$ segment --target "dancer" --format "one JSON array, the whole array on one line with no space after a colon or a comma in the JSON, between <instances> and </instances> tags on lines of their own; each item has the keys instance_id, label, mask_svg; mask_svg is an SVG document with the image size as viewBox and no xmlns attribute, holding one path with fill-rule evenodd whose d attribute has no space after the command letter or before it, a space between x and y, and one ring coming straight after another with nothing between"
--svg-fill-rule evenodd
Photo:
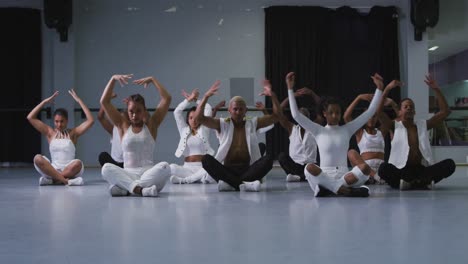
<instances>
[{"instance_id":1,"label":"dancer","mask_svg":"<svg viewBox=\"0 0 468 264\"><path fill-rule=\"evenodd\" d=\"M121 86L126 85L133 76L132 74L124 75L113 75L107 85L102 95L100 102L106 113L110 118L114 125L118 127L123 153L124 169L110 163L106 163L102 168L102 177L111 184L109 191L112 196L123 196L131 193L136 195L156 197L165 185L170 176L170 165L166 162L161 162L155 165L154 164L153 156L156 138L159 127L167 113L171 100L171 96L160 82L153 77L146 77L132 82L138 85L143 85L145 89L152 84L156 87L161 98L155 112L147 119L145 119L146 112L145 99L139 94L135 94L128 97L127 107L128 119L122 117L119 112L111 102L115 82L119 82Z\"/></svg>"},{"instance_id":2,"label":"dancer","mask_svg":"<svg viewBox=\"0 0 468 264\"><path fill-rule=\"evenodd\" d=\"M273 114L250 118L246 116L247 107L244 99L239 96L235 96L230 100L228 111L231 117L223 119L214 118L203 114L203 110L208 99L218 91L220 83L219 81L215 82L211 88L206 92L201 102L197 107L196 116L197 121L203 125L216 130L219 134L220 145L217 153L215 157L208 154L203 157L202 161L203 167L209 174L213 178L218 182L218 191L240 190L245 191L260 191L260 180L271 170L273 162L273 158L268 155L261 157L258 145L257 136L257 130L275 123L277 121L279 109L279 103L275 95L271 90L271 84L265 79L262 95L269 96L272 98L273 106Z\"/></svg>"},{"instance_id":3,"label":"dancer","mask_svg":"<svg viewBox=\"0 0 468 264\"><path fill-rule=\"evenodd\" d=\"M67 128L68 124L68 113L66 109L62 108L56 109L53 115L54 121L54 128L42 122L37 116L43 107L47 104L52 103L59 94L58 90L51 96L45 99L30 112L27 117L28 120L34 128L47 138L49 145L51 160L42 155L38 154L34 157L34 166L41 176L39 180L39 185L50 185L55 183L59 183L70 186L77 185L83 185L84 183L82 176L84 169L83 161L74 158L76 150L75 146L79 137L85 133L94 123L94 119L89 109L79 97L73 89L67 91L79 105L85 114L86 118L80 125L70 129Z\"/></svg>"},{"instance_id":4,"label":"dancer","mask_svg":"<svg viewBox=\"0 0 468 264\"><path fill-rule=\"evenodd\" d=\"M297 182L306 180L304 172L306 164L310 163L317 164L317 144L314 135L300 126L291 122L282 114L279 122L282 127L287 130L289 137L289 155L283 152L279 153L278 157L278 161L283 169L287 173L286 180L288 182ZM320 97L315 94L311 89L305 87L294 92L294 96L297 97L308 95L312 97L316 104L320 104ZM301 107L299 110L303 115L310 119L310 113L307 108ZM288 98L285 98L281 104L282 109L289 104ZM314 118L315 122L321 123L321 119Z\"/></svg>"},{"instance_id":5,"label":"dancer","mask_svg":"<svg viewBox=\"0 0 468 264\"><path fill-rule=\"evenodd\" d=\"M387 117L385 113L382 112L384 106L392 106L395 111L396 104L393 100L387 97L390 91L396 87L401 87L402 83L397 80L392 80L385 88L382 94L382 99L376 112L367 122L364 126L356 131L355 136L360 153L353 149L348 151L348 158L352 166L356 166L361 159L365 161L371 168L370 177L366 184L372 184L376 183L380 184L384 184L385 182L377 173L380 166L384 161L385 147L385 137L389 134L390 128L387 124L387 122L381 122L379 128L376 128L377 121ZM343 116L345 123L353 121L352 114L356 106L362 101L366 101L370 102L372 100L373 94L359 94L353 101L346 110Z\"/></svg>"},{"instance_id":6,"label":"dancer","mask_svg":"<svg viewBox=\"0 0 468 264\"><path fill-rule=\"evenodd\" d=\"M447 102L440 89L435 79L431 76L427 75L425 81L428 87L433 90L437 102L440 110L427 120L415 120L415 106L413 101L409 98L401 99L398 116L393 122L387 119L387 124L394 133L391 143L391 150L388 163L383 163L380 167L378 173L392 188L400 188L401 190L412 189L422 189L433 188L433 184L437 183L443 179L452 175L456 167L453 159L448 159L435 163L433 159L429 139L428 130L434 128L445 120L450 113Z\"/></svg>"},{"instance_id":7,"label":"dancer","mask_svg":"<svg viewBox=\"0 0 468 264\"><path fill-rule=\"evenodd\" d=\"M324 103L323 114L328 124L324 127L315 123L298 111L293 89L295 82L295 74L291 72L286 75L286 80L291 111L293 117L299 125L313 134L318 145L321 162L320 167L312 163L307 164L304 172L311 188L314 192L315 196L324 196L331 193L354 197L365 197L369 196L369 189L363 185L369 176L370 170L369 166L362 160L350 171L348 171L346 154L349 146L349 140L356 130L360 128L376 111L380 100L383 88L382 78L377 74L373 74L372 78L377 87L375 94L368 109L353 121L341 126L339 124L341 117L341 108L338 102L331 99Z\"/></svg>"},{"instance_id":8,"label":"dancer","mask_svg":"<svg viewBox=\"0 0 468 264\"><path fill-rule=\"evenodd\" d=\"M195 116L196 106L193 107L188 110L185 119L183 115L183 110L189 106L193 102L199 103L198 99L199 93L198 89L195 89L189 94L183 90L182 93L185 98L176 108L174 111L174 115L180 136L179 144L175 154L176 157L184 156L184 165L171 164L171 182L175 184L196 183L213 183L215 182L202 167L202 157L206 154L214 155L214 151L210 145L209 138L210 129L197 123ZM208 104L206 104L204 110L204 115L211 116L212 112L212 107Z\"/></svg>"}]
</instances>

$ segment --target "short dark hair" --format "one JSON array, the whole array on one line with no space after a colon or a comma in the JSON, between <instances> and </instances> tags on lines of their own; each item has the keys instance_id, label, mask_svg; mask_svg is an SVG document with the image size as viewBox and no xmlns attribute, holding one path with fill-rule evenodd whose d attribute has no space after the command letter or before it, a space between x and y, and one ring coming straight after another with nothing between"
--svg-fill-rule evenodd
<instances>
[{"instance_id":1,"label":"short dark hair","mask_svg":"<svg viewBox=\"0 0 468 264\"><path fill-rule=\"evenodd\" d=\"M59 108L55 110L53 116L55 117L57 115L62 116L66 119L68 120L68 111L64 108Z\"/></svg>"},{"instance_id":2,"label":"short dark hair","mask_svg":"<svg viewBox=\"0 0 468 264\"><path fill-rule=\"evenodd\" d=\"M323 100L321 104L321 108L322 112L327 110L329 105L337 105L341 108L339 109L343 109L341 101L337 98L333 97L328 97Z\"/></svg>"},{"instance_id":3,"label":"short dark hair","mask_svg":"<svg viewBox=\"0 0 468 264\"><path fill-rule=\"evenodd\" d=\"M398 108L401 109L401 106L404 101L409 101L413 102L414 105L414 102L411 98L407 97L402 99L401 99L398 105Z\"/></svg>"}]
</instances>

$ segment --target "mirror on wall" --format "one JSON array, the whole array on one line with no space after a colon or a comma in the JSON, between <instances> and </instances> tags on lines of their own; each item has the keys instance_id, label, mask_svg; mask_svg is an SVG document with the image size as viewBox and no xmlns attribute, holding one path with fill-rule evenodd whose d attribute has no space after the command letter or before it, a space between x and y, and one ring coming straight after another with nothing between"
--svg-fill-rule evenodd
<instances>
[{"instance_id":1,"label":"mirror on wall","mask_svg":"<svg viewBox=\"0 0 468 264\"><path fill-rule=\"evenodd\" d=\"M468 146L468 19L464 14L468 13L468 3L462 0L453 0L449 1L440 2L439 15L439 22L434 29L428 28L428 43L429 71L436 79L449 105L451 112L447 119L438 127L432 131L432 145L437 146ZM432 113L438 110L438 106L433 94L431 91L429 101L429 111Z\"/></svg>"}]
</instances>

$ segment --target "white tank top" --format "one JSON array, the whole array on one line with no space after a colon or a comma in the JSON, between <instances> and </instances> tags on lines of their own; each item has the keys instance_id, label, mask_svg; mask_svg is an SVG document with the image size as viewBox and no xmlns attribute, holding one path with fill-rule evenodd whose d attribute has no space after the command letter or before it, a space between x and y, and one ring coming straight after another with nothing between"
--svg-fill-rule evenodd
<instances>
[{"instance_id":1,"label":"white tank top","mask_svg":"<svg viewBox=\"0 0 468 264\"><path fill-rule=\"evenodd\" d=\"M311 132L306 130L302 138L301 131L301 127L298 125L294 125L292 129L291 134L289 138L290 142L289 147L289 154L292 159L297 163L302 165L310 163L316 163L317 149L317 144L315 138Z\"/></svg>"},{"instance_id":2,"label":"white tank top","mask_svg":"<svg viewBox=\"0 0 468 264\"><path fill-rule=\"evenodd\" d=\"M123 162L123 154L122 150L121 141L118 129L116 126L114 126L111 140L111 156L115 161L119 162Z\"/></svg>"},{"instance_id":3,"label":"white tank top","mask_svg":"<svg viewBox=\"0 0 468 264\"><path fill-rule=\"evenodd\" d=\"M203 155L207 154L205 150L205 144L203 140L199 137L195 135L190 134L187 138L186 146L183 153L183 156L186 157L194 155Z\"/></svg>"},{"instance_id":4,"label":"white tank top","mask_svg":"<svg viewBox=\"0 0 468 264\"><path fill-rule=\"evenodd\" d=\"M57 131L54 137L50 142L49 146L49 150L51 155L51 159L53 164L62 165L67 165L71 160L75 159L75 153L76 149L74 143L71 141L68 130L63 131Z\"/></svg>"},{"instance_id":5,"label":"white tank top","mask_svg":"<svg viewBox=\"0 0 468 264\"><path fill-rule=\"evenodd\" d=\"M124 164L124 168L141 168L154 165L153 156L155 144L155 141L146 125L144 125L142 129L139 133L134 133L132 130L132 126L129 127L122 140L122 147Z\"/></svg>"},{"instance_id":6,"label":"white tank top","mask_svg":"<svg viewBox=\"0 0 468 264\"><path fill-rule=\"evenodd\" d=\"M384 153L385 147L385 142L382 134L380 130L376 129L375 128L376 134L374 135L367 133L365 129L363 129L363 131L361 139L358 143L358 146L360 150L360 153L373 152L377 152Z\"/></svg>"}]
</instances>

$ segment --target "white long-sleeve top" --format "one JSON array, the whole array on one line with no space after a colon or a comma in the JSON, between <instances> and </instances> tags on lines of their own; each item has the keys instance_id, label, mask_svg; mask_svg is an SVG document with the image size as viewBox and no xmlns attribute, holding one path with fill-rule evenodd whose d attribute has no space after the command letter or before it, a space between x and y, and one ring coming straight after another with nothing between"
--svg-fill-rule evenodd
<instances>
[{"instance_id":1,"label":"white long-sleeve top","mask_svg":"<svg viewBox=\"0 0 468 264\"><path fill-rule=\"evenodd\" d=\"M209 137L210 129L206 127L201 125L197 130L196 135L192 135L190 126L187 124L185 116L183 114L184 109L190 105L190 102L185 99L177 107L174 111L174 115L179 132L180 136L180 140L175 155L177 157L181 157L186 149L189 136L194 136L200 138L203 143L203 148L205 153L201 153L202 155L207 154L213 155L215 152L210 145L209 141ZM212 112L212 107L208 104L206 104L204 110L204 116L211 116ZM199 102L197 100L197 105Z\"/></svg>"},{"instance_id":2,"label":"white long-sleeve top","mask_svg":"<svg viewBox=\"0 0 468 264\"><path fill-rule=\"evenodd\" d=\"M322 126L312 121L301 113L299 112L293 90L288 90L288 94L291 112L292 116L300 126L309 131L314 135L319 149L321 167L347 167L347 154L349 146L349 140L359 128L361 128L376 111L382 96L382 91L377 89L376 89L375 93L368 109L355 119L352 121L341 126L337 125L331 126L330 125Z\"/></svg>"}]
</instances>

